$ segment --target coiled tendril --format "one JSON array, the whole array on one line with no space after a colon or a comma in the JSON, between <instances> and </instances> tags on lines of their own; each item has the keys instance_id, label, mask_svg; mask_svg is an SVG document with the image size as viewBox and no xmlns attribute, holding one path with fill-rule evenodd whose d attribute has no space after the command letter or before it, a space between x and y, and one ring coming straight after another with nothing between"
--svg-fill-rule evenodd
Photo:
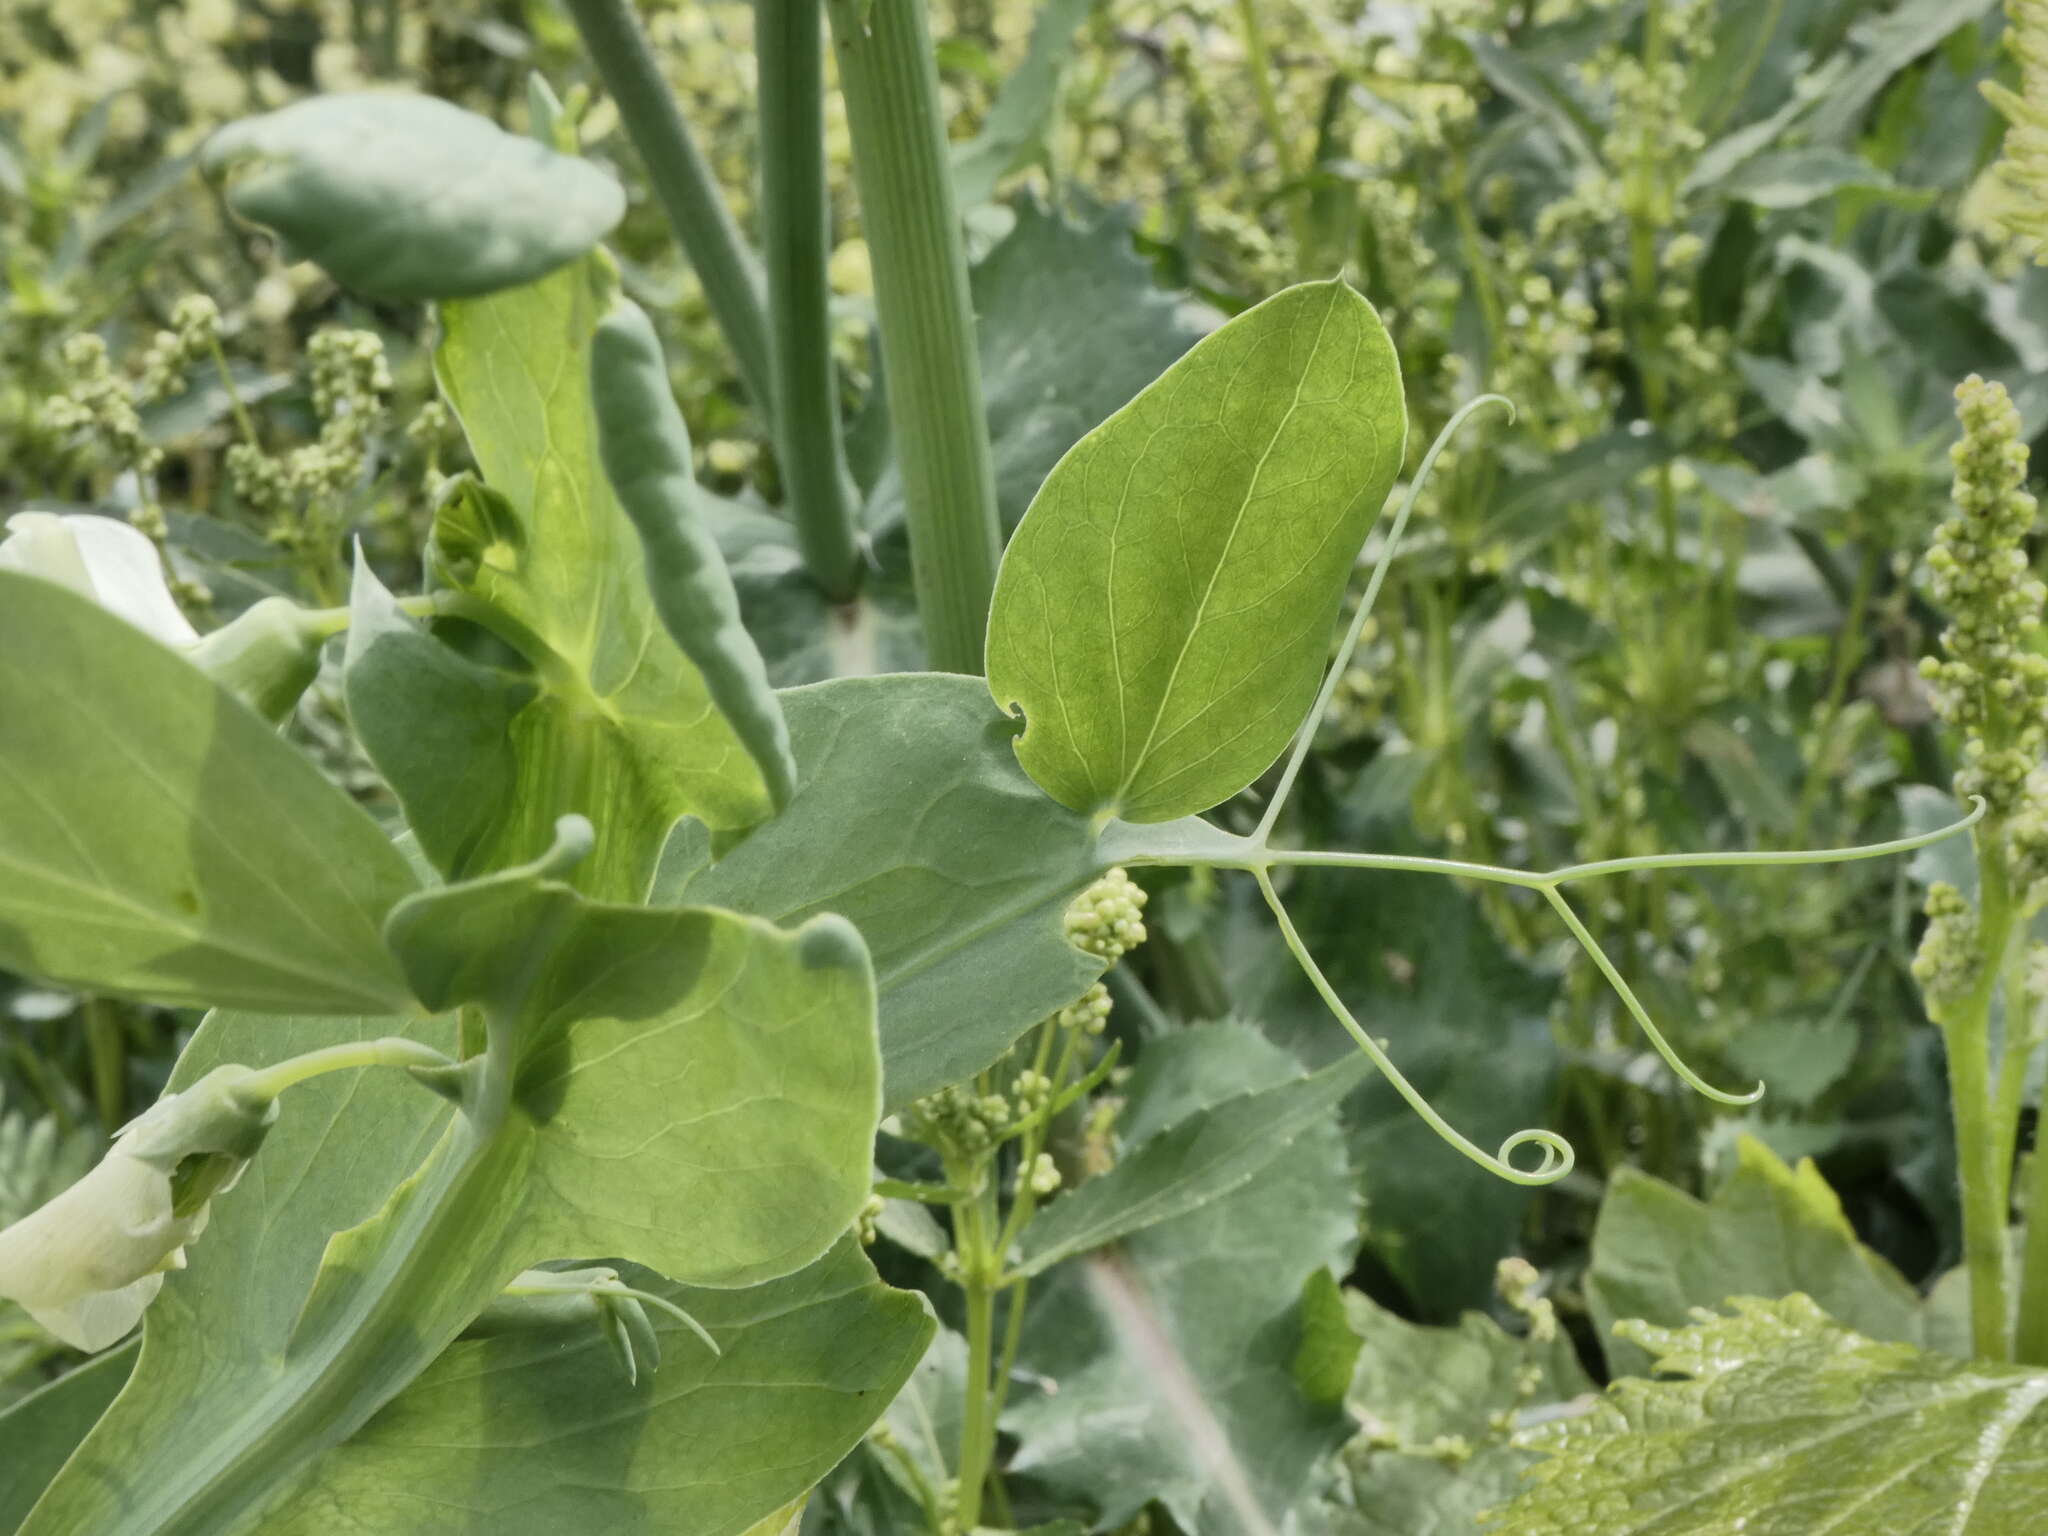
<instances>
[{"instance_id":1,"label":"coiled tendril","mask_svg":"<svg viewBox=\"0 0 2048 1536\"><path fill-rule=\"evenodd\" d=\"M1190 858L1185 851L1125 855L1124 863L1193 864L1248 870L1254 877L1290 951L1327 1007L1396 1092L1437 1135L1474 1162L1516 1185L1539 1186L1557 1182L1573 1169L1576 1154L1566 1137L1544 1128L1527 1128L1511 1134L1491 1155L1447 1122L1359 1023L1307 949L1273 885L1269 871L1280 866L1327 866L1431 873L1489 881L1539 891L1613 989L1660 1057L1681 1081L1712 1101L1731 1106L1751 1105L1764 1095L1763 1082L1743 1094L1713 1087L1683 1060L1561 891L1570 882L1636 870L1802 865L1846 862L1910 851L1965 831L1985 814L1985 802L1976 796L1969 816L1937 831L1861 847L1786 851L1646 855L1568 866L1540 873L1450 859L1363 853L1274 850L1268 841L1336 688L1351 659L1403 537L1415 503L1441 452L1464 422L1484 405L1499 404L1513 417L1514 405L1503 396L1488 394L1468 402L1452 416L1429 449L1397 512L1359 605L1285 765L1274 794L1252 836L1229 854ZM1513 1154L1530 1145L1541 1148L1542 1160L1533 1170L1514 1167Z\"/></svg>"}]
</instances>

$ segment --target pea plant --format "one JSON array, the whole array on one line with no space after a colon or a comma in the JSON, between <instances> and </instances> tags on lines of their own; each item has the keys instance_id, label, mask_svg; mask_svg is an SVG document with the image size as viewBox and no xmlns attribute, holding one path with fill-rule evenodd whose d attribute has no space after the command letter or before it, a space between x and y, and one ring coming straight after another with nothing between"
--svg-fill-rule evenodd
<instances>
[{"instance_id":1,"label":"pea plant","mask_svg":"<svg viewBox=\"0 0 2048 1536\"><path fill-rule=\"evenodd\" d=\"M1316 870L1448 877L1530 894L1586 956L1677 1079L1724 1105L1762 1094L1708 1083L1665 1036L1566 892L1633 870L1830 864L1976 839L1982 919L1938 885L1923 972L1957 1060L1976 1363L1911 1351L1783 1291L1688 1332L1639 1321L1634 1335L1687 1383L1630 1382L1595 1410L1579 1402L1505 1530L1592 1530L1635 1497L1685 1501L1708 1444L1749 1432L1707 1400L1719 1376L1776 1369L1778 1411L1826 1419L1873 1383L1927 1411L1868 1431L1959 1468L1913 1496L2038 1509L2038 1466L1985 1439L2037 1436L2048 1377L2008 1362L2007 1184L2032 1034L2006 1024L2007 1069L1987 1076L1993 994L2014 1021L2039 990L2020 940L2040 851L2024 797L2040 679L1985 639L2039 593L2025 584L1949 646L1953 723L1987 741L1946 824L1860 848L1634 855L1534 871L1402 852L1298 847L1289 807L1437 456L1494 395L1464 401L1403 486L1408 424L1396 347L1372 306L1340 278L1292 285L1214 329L1062 454L1005 537L962 233L924 10L906 0L827 0L874 278L891 467L867 494L900 507L923 670L877 673L876 544L831 355L824 215L824 14L798 0L757 6L762 255L756 264L623 0L568 3L775 444L791 516L776 520L701 488L658 333L606 245L627 206L620 183L576 154L576 111L534 81L526 138L433 97L320 95L219 130L200 159L234 211L368 304L433 306L433 379L475 466L438 484L420 591L395 592L359 547L330 607L272 598L201 634L149 523L45 510L14 519L0 557L0 966L86 993L208 1010L158 1099L76 1183L0 1233L0 1294L91 1360L5 1413L0 1515L24 1536L550 1530L689 1533L1134 1528L1149 1503L1188 1532L1281 1530L1307 1495L1338 1529L1357 1506L1330 1459L1473 1448L1416 1417L1360 1435L1353 1369L1431 1368L1443 1341L1409 1336L1338 1285L1356 1228L1331 1232L1252 1366L1158 1327L1151 1297L1211 1263L1257 1264L1264 1175L1345 1184L1327 1124L1374 1073L1452 1149L1509 1184L1554 1185L1574 1168L1566 1139L1532 1127L1489 1151L1432 1106L1322 968L1287 897ZM1149 936L1137 871L1245 880L1352 1051L1309 1073L1229 1022L1169 1032L1111 966ZM1963 593L2008 580L2024 522L2011 423L1972 386L1958 523L1936 568ZM728 563L746 539L773 544L801 566L837 678L777 690ZM1537 1283L1510 1269L1502 1284L1527 1338L1475 1334L1522 1397L1570 1402L1585 1384ZM324 669L396 813L380 822L278 728ZM360 352L336 347L314 492L379 380ZM1091 1465L1079 1410L1139 1378L1151 1427ZM1801 1530L1798 1457L1751 1491L1758 1529ZM194 309L178 365L226 367ZM341 542L326 513L296 550L316 571ZM1269 1437L1244 1455L1223 1414Z\"/></svg>"}]
</instances>

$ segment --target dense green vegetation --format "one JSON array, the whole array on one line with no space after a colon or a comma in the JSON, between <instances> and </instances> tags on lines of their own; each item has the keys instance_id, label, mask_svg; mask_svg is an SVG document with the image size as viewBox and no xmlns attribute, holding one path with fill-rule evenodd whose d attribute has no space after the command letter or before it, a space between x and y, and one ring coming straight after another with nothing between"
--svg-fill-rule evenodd
<instances>
[{"instance_id":1,"label":"dense green vegetation","mask_svg":"<svg viewBox=\"0 0 2048 1536\"><path fill-rule=\"evenodd\" d=\"M2048 5L2042 0L948 0L497 0L19 0L0 24L0 1532L543 1531L1407 1536L1943 1530L2032 1536L2048 1503L2048 1221L2041 1113L2048 1026L2048 653L2030 453L2048 434Z\"/></svg>"}]
</instances>

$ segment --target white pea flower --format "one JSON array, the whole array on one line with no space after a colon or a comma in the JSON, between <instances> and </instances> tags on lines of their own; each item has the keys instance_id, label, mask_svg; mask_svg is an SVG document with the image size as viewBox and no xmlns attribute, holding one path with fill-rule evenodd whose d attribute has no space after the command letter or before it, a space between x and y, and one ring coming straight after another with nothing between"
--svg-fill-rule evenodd
<instances>
[{"instance_id":1,"label":"white pea flower","mask_svg":"<svg viewBox=\"0 0 2048 1536\"><path fill-rule=\"evenodd\" d=\"M93 515L24 511L9 518L0 547L0 570L12 570L62 584L169 646L186 650L199 644L201 638L179 608L166 581L158 550L142 532L116 519Z\"/></svg>"},{"instance_id":2,"label":"white pea flower","mask_svg":"<svg viewBox=\"0 0 2048 1536\"><path fill-rule=\"evenodd\" d=\"M205 1231L212 1197L232 1187L276 1116L274 1103L249 1101L232 1090L249 1069L229 1065L152 1107L122 1132L103 1160L77 1183L0 1234L0 1297L18 1302L42 1327L72 1346L90 1353L109 1347L134 1328L161 1287L165 1272L185 1267L185 1247Z\"/></svg>"},{"instance_id":3,"label":"white pea flower","mask_svg":"<svg viewBox=\"0 0 2048 1536\"><path fill-rule=\"evenodd\" d=\"M284 598L264 598L224 627L202 638L181 612L169 588L157 549L142 532L116 519L92 515L29 511L14 514L0 543L0 570L16 571L64 585L182 654L274 724L285 718L317 674L320 648L332 627Z\"/></svg>"}]
</instances>

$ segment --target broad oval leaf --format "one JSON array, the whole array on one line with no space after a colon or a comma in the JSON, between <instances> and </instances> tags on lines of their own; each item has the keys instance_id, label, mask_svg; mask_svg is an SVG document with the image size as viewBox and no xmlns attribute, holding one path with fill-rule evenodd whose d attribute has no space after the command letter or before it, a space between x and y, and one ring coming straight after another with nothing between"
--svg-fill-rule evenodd
<instances>
[{"instance_id":1,"label":"broad oval leaf","mask_svg":"<svg viewBox=\"0 0 2048 1536\"><path fill-rule=\"evenodd\" d=\"M296 257L315 261L346 288L379 300L420 300L474 297L534 280L593 247L617 224L626 206L620 185L593 165L502 130L483 117L427 95L368 92L319 95L219 129L201 153L208 174L234 173L225 194L236 214L277 231Z\"/></svg>"},{"instance_id":2,"label":"broad oval leaf","mask_svg":"<svg viewBox=\"0 0 2048 1536\"><path fill-rule=\"evenodd\" d=\"M1340 280L1289 289L1218 329L1064 457L1045 482L1011 542L999 572L990 619L986 674L997 703L1028 721L1015 751L1031 778L1069 808L1136 822L1163 821L1209 808L1246 786L1286 747L1311 705L1355 558L1400 469L1407 426L1395 349L1370 304Z\"/></svg>"},{"instance_id":3,"label":"broad oval leaf","mask_svg":"<svg viewBox=\"0 0 2048 1536\"><path fill-rule=\"evenodd\" d=\"M219 1485L221 1474L198 1475L198 1465L267 1427L266 1398L317 1372L317 1363L287 1361L287 1347L332 1235L375 1216L392 1192L433 1150L456 1111L397 1071L334 1073L296 1087L238 1188L215 1201L204 1237L187 1249L188 1267L170 1275L145 1320L148 1348L123 1390L21 1526L21 1536L148 1531L197 1486ZM455 1031L441 1020L406 1024L387 1018L285 1018L215 1012L197 1031L174 1070L170 1087L184 1087L224 1062L264 1066L316 1048L403 1032L447 1049ZM447 1319L428 1315L439 1293L410 1319L419 1328L447 1326Z\"/></svg>"},{"instance_id":4,"label":"broad oval leaf","mask_svg":"<svg viewBox=\"0 0 2048 1536\"><path fill-rule=\"evenodd\" d=\"M416 884L403 859L373 821L266 724L181 656L67 589L36 578L0 572L0 967L95 991L178 1005L217 1004L285 1013L414 1010L410 992L380 937L383 917Z\"/></svg>"}]
</instances>

